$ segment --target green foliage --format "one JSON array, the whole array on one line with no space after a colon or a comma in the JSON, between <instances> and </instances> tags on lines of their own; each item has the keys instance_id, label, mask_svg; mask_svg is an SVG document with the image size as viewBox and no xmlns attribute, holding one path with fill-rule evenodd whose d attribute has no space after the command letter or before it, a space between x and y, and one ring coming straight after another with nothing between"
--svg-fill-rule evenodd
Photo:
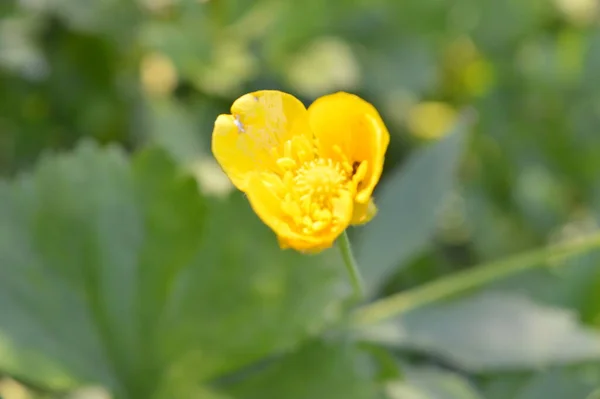
<instances>
[{"instance_id":1,"label":"green foliage","mask_svg":"<svg viewBox=\"0 0 600 399\"><path fill-rule=\"evenodd\" d=\"M245 378L242 382L232 384L227 390L235 397L241 397L249 399L271 399L281 398L298 399L318 397L322 396L333 399L353 398L360 399L368 399L377 397L376 388L369 371L369 359L365 358L353 345L342 342L337 343L315 342L307 345Z\"/></svg>"},{"instance_id":2,"label":"green foliage","mask_svg":"<svg viewBox=\"0 0 600 399\"><path fill-rule=\"evenodd\" d=\"M587 362L600 359L600 335L592 330L582 328L572 314L560 309L546 308L535 304L525 298L498 292L489 292L482 294L469 296L449 303L426 307L408 314L395 323L375 327L365 333L366 337L382 343L403 348L412 348L435 354L462 369L477 372L490 372L506 370L532 369L552 365Z\"/></svg>"},{"instance_id":3,"label":"green foliage","mask_svg":"<svg viewBox=\"0 0 600 399\"><path fill-rule=\"evenodd\" d=\"M416 399L423 398L446 399L480 399L480 395L468 380L455 373L439 370L432 368L424 368L420 369L408 370L405 381L393 383L388 386L388 394L391 399Z\"/></svg>"},{"instance_id":4,"label":"green foliage","mask_svg":"<svg viewBox=\"0 0 600 399\"><path fill-rule=\"evenodd\" d=\"M17 397L4 383L10 376L27 387L31 398L91 398L76 387L102 385L117 399L592 399L600 395L600 310L597 225L600 212L600 53L599 8L596 1L403 0L259 1L229 0L0 0L0 227L0 394L6 399ZM378 107L392 135L383 177L375 195L380 214L370 224L349 231L369 291L368 299L354 307L349 282L336 247L316 256L280 250L272 233L260 222L241 193L233 193L209 155L211 124L241 93L264 88L288 90L308 104L318 96L338 90L354 91ZM475 109L477 122L444 119L464 107ZM357 323L356 313L383 323ZM511 258L514 253L531 250L531 256Z\"/></svg>"},{"instance_id":5,"label":"green foliage","mask_svg":"<svg viewBox=\"0 0 600 399\"><path fill-rule=\"evenodd\" d=\"M338 290L339 257L334 251L308 258L297 253L281 251L268 239L272 237L239 194L227 200L205 200L193 179L179 171L161 151L147 150L137 155L130 164L121 150L84 143L69 155L45 157L34 172L2 186L2 259L1 300L3 334L15 347L43 355L81 382L104 384L121 397L149 397L153 391L170 389L169 384L195 385L259 360L264 356L294 347L304 338L319 331L338 315L344 290ZM56 376L29 372L41 367L36 357L2 356L0 363L7 370L43 384L51 384Z\"/></svg>"},{"instance_id":6,"label":"green foliage","mask_svg":"<svg viewBox=\"0 0 600 399\"><path fill-rule=\"evenodd\" d=\"M396 270L418 253L429 243L436 230L438 217L436 210L439 209L445 196L453 186L455 172L465 138L465 130L467 122L465 118L456 130L440 141L424 149L394 172L383 185L378 193L377 202L380 212L387 217L377 218L363 228L356 248L358 255L358 262L364 269L362 273L375 290L389 276L391 271Z\"/></svg>"}]
</instances>

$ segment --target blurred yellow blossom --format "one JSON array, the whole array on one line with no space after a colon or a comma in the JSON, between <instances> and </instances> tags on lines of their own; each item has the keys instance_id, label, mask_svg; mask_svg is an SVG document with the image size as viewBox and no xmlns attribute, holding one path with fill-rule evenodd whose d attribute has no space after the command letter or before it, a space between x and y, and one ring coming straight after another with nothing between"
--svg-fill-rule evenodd
<instances>
[{"instance_id":1,"label":"blurred yellow blossom","mask_svg":"<svg viewBox=\"0 0 600 399\"><path fill-rule=\"evenodd\" d=\"M298 91L307 96L318 96L325 93L337 90L350 90L359 86L361 76L358 62L349 44L340 39L332 37L324 37L314 41L303 51L293 58L287 69L288 80Z\"/></svg>"},{"instance_id":2,"label":"blurred yellow blossom","mask_svg":"<svg viewBox=\"0 0 600 399\"><path fill-rule=\"evenodd\" d=\"M389 139L389 134L375 107L354 95L342 92L324 96L316 100L308 109L292 95L277 91L259 91L242 96L233 103L230 114L219 116L215 123L212 140L212 150L218 162L235 186L246 194L254 211L277 235L281 247L315 253L331 246L350 224L360 224L368 221L377 213L372 198L372 192L379 180Z\"/></svg>"},{"instance_id":3,"label":"blurred yellow blossom","mask_svg":"<svg viewBox=\"0 0 600 399\"><path fill-rule=\"evenodd\" d=\"M145 56L142 60L140 70L142 85L145 91L152 96L162 96L169 95L176 87L178 80L177 72L171 60L166 56L159 53L152 53Z\"/></svg>"},{"instance_id":4,"label":"blurred yellow blossom","mask_svg":"<svg viewBox=\"0 0 600 399\"><path fill-rule=\"evenodd\" d=\"M446 103L438 102L422 102L412 107L408 113L407 122L408 127L412 134L423 139L436 139L442 137L449 129L453 124L457 116L456 110Z\"/></svg>"},{"instance_id":5,"label":"blurred yellow blossom","mask_svg":"<svg viewBox=\"0 0 600 399\"><path fill-rule=\"evenodd\" d=\"M105 389L99 386L85 386L79 388L72 392L67 396L67 399L113 399L109 392Z\"/></svg>"},{"instance_id":6,"label":"blurred yellow blossom","mask_svg":"<svg viewBox=\"0 0 600 399\"><path fill-rule=\"evenodd\" d=\"M173 6L175 2L174 0L137 0L138 4L147 10L154 13L159 13Z\"/></svg>"},{"instance_id":7,"label":"blurred yellow blossom","mask_svg":"<svg viewBox=\"0 0 600 399\"><path fill-rule=\"evenodd\" d=\"M555 0L555 5L571 23L578 25L588 25L599 19L600 13L600 5L597 0Z\"/></svg>"},{"instance_id":8,"label":"blurred yellow blossom","mask_svg":"<svg viewBox=\"0 0 600 399\"><path fill-rule=\"evenodd\" d=\"M484 57L473 42L469 37L463 36L450 43L445 52L445 65L448 81L446 84L452 85L451 90L458 92L462 92L469 96L482 96L489 92L493 85L495 80L495 71L492 63Z\"/></svg>"},{"instance_id":9,"label":"blurred yellow blossom","mask_svg":"<svg viewBox=\"0 0 600 399\"><path fill-rule=\"evenodd\" d=\"M29 399L32 397L26 388L21 384L15 380L10 378L4 378L0 380L0 397L4 397L8 399Z\"/></svg>"}]
</instances>

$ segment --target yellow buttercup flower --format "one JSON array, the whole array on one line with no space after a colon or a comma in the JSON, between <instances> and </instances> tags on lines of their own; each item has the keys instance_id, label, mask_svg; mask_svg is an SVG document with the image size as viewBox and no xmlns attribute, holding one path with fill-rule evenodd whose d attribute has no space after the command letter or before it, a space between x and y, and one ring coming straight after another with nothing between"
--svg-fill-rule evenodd
<instances>
[{"instance_id":1,"label":"yellow buttercup flower","mask_svg":"<svg viewBox=\"0 0 600 399\"><path fill-rule=\"evenodd\" d=\"M320 97L307 109L298 99L287 93L266 90L247 94L236 100L231 107L231 114L217 116L212 137L212 150L219 164L237 188L245 193L254 211L276 234L282 248L292 248L300 251L315 252L330 247L349 225L366 223L375 215L376 209L372 199L372 193L381 176L385 154L389 141L389 134L375 107L354 95L341 92Z\"/></svg>"}]
</instances>

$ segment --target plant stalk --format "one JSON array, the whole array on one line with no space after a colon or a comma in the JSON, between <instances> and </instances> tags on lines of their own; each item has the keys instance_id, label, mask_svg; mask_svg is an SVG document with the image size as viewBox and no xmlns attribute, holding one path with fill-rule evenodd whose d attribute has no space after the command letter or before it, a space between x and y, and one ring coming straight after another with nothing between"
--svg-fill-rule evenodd
<instances>
[{"instance_id":1,"label":"plant stalk","mask_svg":"<svg viewBox=\"0 0 600 399\"><path fill-rule=\"evenodd\" d=\"M338 244L342 257L350 278L353 287L355 299L359 301L364 298L365 292L363 281L355 259L353 255L351 245L346 231L344 231L338 240Z\"/></svg>"},{"instance_id":2,"label":"plant stalk","mask_svg":"<svg viewBox=\"0 0 600 399\"><path fill-rule=\"evenodd\" d=\"M584 237L582 237L566 242L530 251L501 260L488 263L463 271L410 290L392 295L364 306L356 310L353 316L353 322L354 326L372 325L398 316L406 312L447 297L461 293L467 290L480 287L491 282L532 268L546 265L548 261L556 261L565 259L600 247L600 232Z\"/></svg>"}]
</instances>

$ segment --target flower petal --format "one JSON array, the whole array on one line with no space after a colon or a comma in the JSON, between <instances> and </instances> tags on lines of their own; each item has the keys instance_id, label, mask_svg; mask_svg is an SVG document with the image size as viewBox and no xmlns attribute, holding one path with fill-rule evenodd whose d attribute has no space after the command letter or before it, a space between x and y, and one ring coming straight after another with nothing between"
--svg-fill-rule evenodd
<instances>
[{"instance_id":1,"label":"flower petal","mask_svg":"<svg viewBox=\"0 0 600 399\"><path fill-rule=\"evenodd\" d=\"M245 192L247 188L250 173L260 171L277 170L276 160L284 154L285 142L297 136L304 136L312 141L312 132L309 127L307 112L303 104L292 95L278 91L265 90L247 94L237 99L231 107L231 115L220 115L215 122L212 138L212 151L218 162L237 188Z\"/></svg>"},{"instance_id":2,"label":"flower petal","mask_svg":"<svg viewBox=\"0 0 600 399\"><path fill-rule=\"evenodd\" d=\"M368 222L374 218L378 211L374 203L372 197L368 202L364 203L354 202L354 211L352 216L351 225L359 225L364 224Z\"/></svg>"},{"instance_id":3,"label":"flower petal","mask_svg":"<svg viewBox=\"0 0 600 399\"><path fill-rule=\"evenodd\" d=\"M352 215L352 197L348 191L334 201L333 213L338 220L338 224L329 228L318 234L313 234L309 235L303 234L293 231L283 231L277 232L279 244L281 248L290 248L307 253L316 253L331 247L335 241L349 225Z\"/></svg>"},{"instance_id":4,"label":"flower petal","mask_svg":"<svg viewBox=\"0 0 600 399\"><path fill-rule=\"evenodd\" d=\"M253 174L248 183L246 194L253 210L265 224L273 230L280 240L280 245L284 246L284 242L292 241L290 242L301 241L307 247L315 246L319 241L315 236L303 236L293 231L291 226L293 223L290 219L284 212L282 208L282 199L285 194L285 187L279 176L273 173L265 172L258 174ZM290 247L298 249L295 245L286 245Z\"/></svg>"},{"instance_id":5,"label":"flower petal","mask_svg":"<svg viewBox=\"0 0 600 399\"><path fill-rule=\"evenodd\" d=\"M245 137L240 137L233 115L218 115L215 123L212 136L212 151L218 163L236 187L244 192L246 185L247 174L255 170L256 166L255 157L241 150L244 146Z\"/></svg>"},{"instance_id":6,"label":"flower petal","mask_svg":"<svg viewBox=\"0 0 600 399\"><path fill-rule=\"evenodd\" d=\"M378 182L382 172L385 152L389 143L389 133L378 112L372 105L353 94L341 92L324 96L316 100L308 109L309 121L315 135L318 140L319 154L324 157L342 160L344 155L353 165L367 160L367 168L364 179L358 183L356 200L361 203L366 204L369 200L375 186Z\"/></svg>"},{"instance_id":7,"label":"flower petal","mask_svg":"<svg viewBox=\"0 0 600 399\"><path fill-rule=\"evenodd\" d=\"M251 206L260 219L275 232L289 229L284 220L286 216L281 206L282 202L282 198L285 194L285 187L279 176L273 173L265 172L252 174L248 181L246 193Z\"/></svg>"},{"instance_id":8,"label":"flower petal","mask_svg":"<svg viewBox=\"0 0 600 399\"><path fill-rule=\"evenodd\" d=\"M254 211L264 223L274 231L278 238L279 244L282 248L290 248L309 253L314 253L332 246L337 237L345 230L350 223L353 208L352 203L353 199L350 192L346 192L334 201L332 212L338 221L334 228L329 228L317 233L304 234L294 222L282 209L283 198L286 193L286 188L278 175L268 172L253 174L249 180L246 193L249 201Z\"/></svg>"}]
</instances>

